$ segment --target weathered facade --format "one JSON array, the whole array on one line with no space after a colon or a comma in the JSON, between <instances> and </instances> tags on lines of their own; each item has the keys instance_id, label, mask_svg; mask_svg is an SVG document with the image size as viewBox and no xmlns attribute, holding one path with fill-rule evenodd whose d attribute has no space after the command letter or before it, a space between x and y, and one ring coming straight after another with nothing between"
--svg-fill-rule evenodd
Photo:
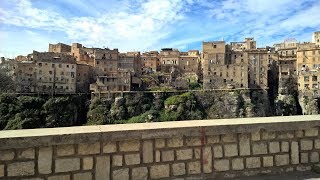
<instances>
[{"instance_id":1,"label":"weathered facade","mask_svg":"<svg viewBox=\"0 0 320 180\"><path fill-rule=\"evenodd\" d=\"M78 64L87 64L91 66L94 66L94 54L95 48L87 48L82 46L82 44L77 43L73 43L71 47L71 52L70 52L72 56L76 58Z\"/></svg>"},{"instance_id":2,"label":"weathered facade","mask_svg":"<svg viewBox=\"0 0 320 180\"><path fill-rule=\"evenodd\" d=\"M316 32L314 32L312 38L312 43L314 43L319 46L320 46L320 31Z\"/></svg>"},{"instance_id":3,"label":"weathered facade","mask_svg":"<svg viewBox=\"0 0 320 180\"><path fill-rule=\"evenodd\" d=\"M32 55L32 58L36 65L35 66L37 77L37 92L50 93L76 93L76 79L77 73L76 75L77 66L75 58L69 55L65 54L49 52L47 54L46 52L42 53L34 51Z\"/></svg>"},{"instance_id":4,"label":"weathered facade","mask_svg":"<svg viewBox=\"0 0 320 180\"><path fill-rule=\"evenodd\" d=\"M152 51L148 52L142 53L141 57L142 71L143 75L145 73L149 73L156 72L160 71L160 65L159 52L157 51Z\"/></svg>"},{"instance_id":5,"label":"weathered facade","mask_svg":"<svg viewBox=\"0 0 320 180\"><path fill-rule=\"evenodd\" d=\"M77 69L76 71L77 75L76 90L77 92L88 93L90 88L90 84L94 82L93 75L92 67L86 64L77 64Z\"/></svg>"},{"instance_id":6,"label":"weathered facade","mask_svg":"<svg viewBox=\"0 0 320 180\"><path fill-rule=\"evenodd\" d=\"M58 44L49 44L49 47L48 52L59 53L70 53L71 51L71 46L61 43L56 43Z\"/></svg>"},{"instance_id":7,"label":"weathered facade","mask_svg":"<svg viewBox=\"0 0 320 180\"><path fill-rule=\"evenodd\" d=\"M37 75L36 72L35 63L32 61L16 61L13 66L13 79L15 82L15 91L17 92L26 93L30 93L37 92L37 88L36 79Z\"/></svg>"}]
</instances>

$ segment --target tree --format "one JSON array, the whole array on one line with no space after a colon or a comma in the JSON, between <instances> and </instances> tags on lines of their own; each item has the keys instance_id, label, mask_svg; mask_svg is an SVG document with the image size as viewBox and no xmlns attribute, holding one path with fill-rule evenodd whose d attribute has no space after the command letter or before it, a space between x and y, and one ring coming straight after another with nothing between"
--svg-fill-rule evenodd
<instances>
[{"instance_id":1,"label":"tree","mask_svg":"<svg viewBox=\"0 0 320 180\"><path fill-rule=\"evenodd\" d=\"M10 92L14 90L15 86L15 84L13 80L6 74L6 72L1 70L0 73L0 93L6 92Z\"/></svg>"}]
</instances>

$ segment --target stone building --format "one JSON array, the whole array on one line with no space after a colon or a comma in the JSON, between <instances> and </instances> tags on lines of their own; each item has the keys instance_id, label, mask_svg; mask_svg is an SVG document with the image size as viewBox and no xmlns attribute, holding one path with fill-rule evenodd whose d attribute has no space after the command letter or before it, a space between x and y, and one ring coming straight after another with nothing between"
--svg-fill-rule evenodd
<instances>
[{"instance_id":1,"label":"stone building","mask_svg":"<svg viewBox=\"0 0 320 180\"><path fill-rule=\"evenodd\" d=\"M15 90L16 92L25 93L32 93L37 91L36 76L37 75L36 73L35 62L33 61L15 61L13 67L13 76L12 76L15 83Z\"/></svg>"},{"instance_id":2,"label":"stone building","mask_svg":"<svg viewBox=\"0 0 320 180\"><path fill-rule=\"evenodd\" d=\"M315 43L316 45L320 45L320 31L316 31L318 32L314 32L312 38L312 43Z\"/></svg>"},{"instance_id":3,"label":"stone building","mask_svg":"<svg viewBox=\"0 0 320 180\"><path fill-rule=\"evenodd\" d=\"M320 47L318 46L314 43L303 43L305 44L301 44L298 46L297 55L297 66L296 66L298 73L298 86L299 94L304 96L315 97L319 97L320 92L319 91L319 86L320 80L319 76L320 68Z\"/></svg>"},{"instance_id":4,"label":"stone building","mask_svg":"<svg viewBox=\"0 0 320 180\"><path fill-rule=\"evenodd\" d=\"M92 84L90 84L90 90L93 91L94 94L99 93L107 93L119 91L130 91L131 89L131 72L128 70L119 70L117 76L98 76L96 82Z\"/></svg>"},{"instance_id":5,"label":"stone building","mask_svg":"<svg viewBox=\"0 0 320 180\"><path fill-rule=\"evenodd\" d=\"M146 52L142 53L141 58L142 69L142 73L149 73L156 72L160 71L160 65L159 52L157 51L149 51L151 52Z\"/></svg>"},{"instance_id":6,"label":"stone building","mask_svg":"<svg viewBox=\"0 0 320 180\"><path fill-rule=\"evenodd\" d=\"M121 69L125 69L130 71L132 75L139 76L141 75L141 70L142 66L141 61L140 52L129 52L125 53L119 53L119 57L118 68Z\"/></svg>"},{"instance_id":7,"label":"stone building","mask_svg":"<svg viewBox=\"0 0 320 180\"><path fill-rule=\"evenodd\" d=\"M279 68L278 70L279 72L279 93L288 93L288 84L287 84L290 80L291 77L293 82L297 82L296 70L297 54L297 48L299 44L295 39L289 39L282 42L284 43L275 44L274 47L279 56L279 60L278 60L277 64ZM290 88L297 89L297 83L293 83L295 84L290 85Z\"/></svg>"},{"instance_id":8,"label":"stone building","mask_svg":"<svg viewBox=\"0 0 320 180\"><path fill-rule=\"evenodd\" d=\"M203 79L204 89L221 88L260 88L264 89L268 88L268 71L270 62L277 59L277 55L273 52L266 48L258 49L256 47L256 43L253 38L246 38L244 42L231 42L228 46L224 41L202 42L202 49L203 50L202 57Z\"/></svg>"},{"instance_id":9,"label":"stone building","mask_svg":"<svg viewBox=\"0 0 320 180\"><path fill-rule=\"evenodd\" d=\"M35 63L35 69L37 80L36 79L37 87L36 92L51 93L76 93L77 66L75 58L70 55L60 53L46 52L39 52L33 51L32 58Z\"/></svg>"},{"instance_id":10,"label":"stone building","mask_svg":"<svg viewBox=\"0 0 320 180\"><path fill-rule=\"evenodd\" d=\"M78 43L73 43L71 47L71 52L70 52L73 57L75 57L78 64L87 64L91 66L94 66L94 54L95 48L87 48Z\"/></svg>"},{"instance_id":11,"label":"stone building","mask_svg":"<svg viewBox=\"0 0 320 180\"><path fill-rule=\"evenodd\" d=\"M71 46L61 43L56 43L58 44L49 44L49 47L48 52L59 53L70 53L71 51Z\"/></svg>"},{"instance_id":12,"label":"stone building","mask_svg":"<svg viewBox=\"0 0 320 180\"><path fill-rule=\"evenodd\" d=\"M90 84L94 82L93 75L92 67L90 65L84 64L77 64L77 71L76 69L77 75L77 79L76 86L77 92L85 93L89 92L90 86Z\"/></svg>"},{"instance_id":13,"label":"stone building","mask_svg":"<svg viewBox=\"0 0 320 180\"><path fill-rule=\"evenodd\" d=\"M116 76L118 71L119 53L118 49L112 49L114 50L106 49L95 49L94 52L94 67L95 75L98 76Z\"/></svg>"}]
</instances>

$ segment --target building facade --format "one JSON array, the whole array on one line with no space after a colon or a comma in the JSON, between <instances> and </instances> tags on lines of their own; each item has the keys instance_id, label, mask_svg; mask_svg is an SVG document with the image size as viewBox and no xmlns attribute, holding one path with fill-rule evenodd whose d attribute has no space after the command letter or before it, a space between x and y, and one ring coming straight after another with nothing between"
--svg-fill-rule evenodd
<instances>
[{"instance_id":1,"label":"building facade","mask_svg":"<svg viewBox=\"0 0 320 180\"><path fill-rule=\"evenodd\" d=\"M71 51L71 46L61 43L56 43L58 44L49 44L49 47L48 52L59 53L70 53Z\"/></svg>"}]
</instances>

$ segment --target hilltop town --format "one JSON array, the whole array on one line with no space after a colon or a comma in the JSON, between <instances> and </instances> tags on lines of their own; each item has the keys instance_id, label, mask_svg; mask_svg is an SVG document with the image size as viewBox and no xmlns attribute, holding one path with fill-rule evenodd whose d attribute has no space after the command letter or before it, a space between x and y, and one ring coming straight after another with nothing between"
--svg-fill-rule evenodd
<instances>
[{"instance_id":1,"label":"hilltop town","mask_svg":"<svg viewBox=\"0 0 320 180\"><path fill-rule=\"evenodd\" d=\"M10 92L14 91L18 93L62 94L91 93L93 97L108 97L113 93L139 91L176 91L232 89L262 90L262 94L276 101L285 101L286 96L293 98L298 97L302 108L319 97L319 84L318 71L320 67L320 32L314 32L312 36L312 42L299 42L294 39L288 39L281 43L259 49L254 38L245 38L243 42L232 42L228 44L224 41L202 42L202 51L196 50L191 50L184 52L171 48L164 48L160 51L138 52L132 52L120 53L118 49L100 48L89 48L75 42L70 46L62 43L54 44L49 44L48 52L39 52L35 51L25 56L18 56L13 60L1 58L1 70L13 79L14 85Z\"/></svg>"}]
</instances>

